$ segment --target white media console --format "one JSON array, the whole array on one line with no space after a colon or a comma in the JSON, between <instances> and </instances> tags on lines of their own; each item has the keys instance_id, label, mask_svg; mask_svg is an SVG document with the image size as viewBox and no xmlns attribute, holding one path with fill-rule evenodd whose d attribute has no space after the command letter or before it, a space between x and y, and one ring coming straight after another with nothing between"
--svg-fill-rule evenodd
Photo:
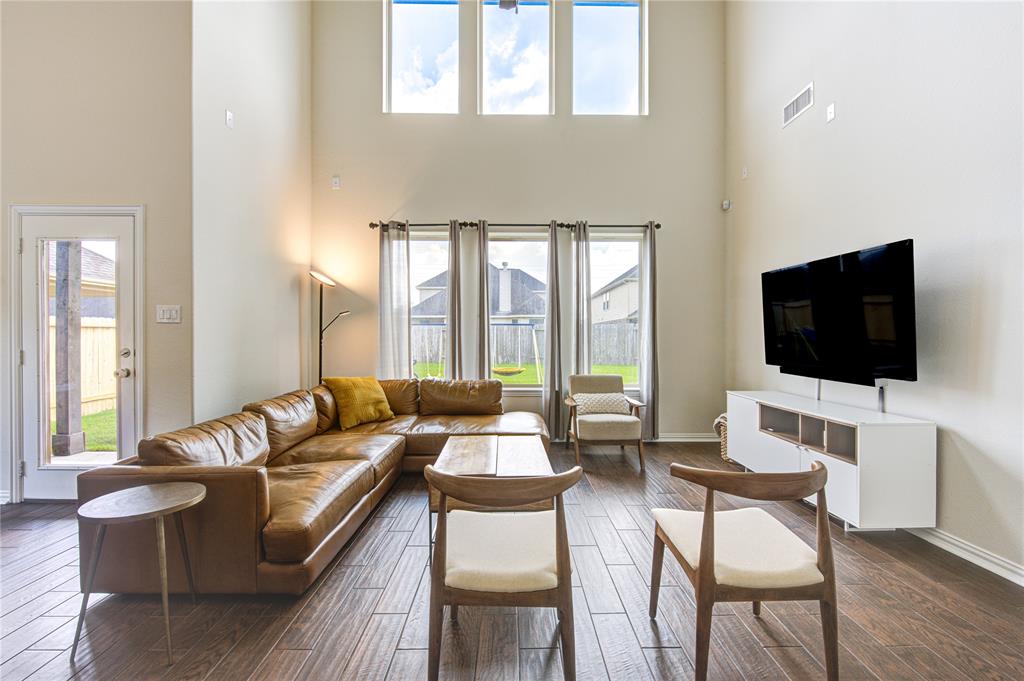
<instances>
[{"instance_id":1,"label":"white media console","mask_svg":"<svg viewBox=\"0 0 1024 681\"><path fill-rule=\"evenodd\" d=\"M933 528L936 521L936 425L930 422L772 391L727 392L728 411L728 455L735 461L755 472L787 472L809 469L812 461L821 461L828 470L826 497L829 512L847 523L848 527L862 529Z\"/></svg>"}]
</instances>

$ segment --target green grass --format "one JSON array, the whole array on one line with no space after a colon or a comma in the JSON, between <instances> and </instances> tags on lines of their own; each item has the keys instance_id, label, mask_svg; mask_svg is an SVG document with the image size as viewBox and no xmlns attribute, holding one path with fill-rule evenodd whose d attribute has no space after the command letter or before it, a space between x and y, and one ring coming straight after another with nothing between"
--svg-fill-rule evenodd
<instances>
[{"instance_id":1,"label":"green grass","mask_svg":"<svg viewBox=\"0 0 1024 681\"><path fill-rule=\"evenodd\" d=\"M536 365L532 363L522 366L523 372L512 376L500 376L492 373L492 377L501 380L507 385L541 385L542 377L538 375ZM594 365L591 373L602 374L615 374L622 375L626 385L638 385L638 368L634 365ZM443 363L434 363L418 362L414 368L416 378L437 377L442 377L444 370Z\"/></svg>"},{"instance_id":2,"label":"green grass","mask_svg":"<svg viewBox=\"0 0 1024 681\"><path fill-rule=\"evenodd\" d=\"M110 409L82 417L82 425L85 435L87 451L117 451L117 429L116 410ZM51 420L51 433L56 433L56 422Z\"/></svg>"}]
</instances>

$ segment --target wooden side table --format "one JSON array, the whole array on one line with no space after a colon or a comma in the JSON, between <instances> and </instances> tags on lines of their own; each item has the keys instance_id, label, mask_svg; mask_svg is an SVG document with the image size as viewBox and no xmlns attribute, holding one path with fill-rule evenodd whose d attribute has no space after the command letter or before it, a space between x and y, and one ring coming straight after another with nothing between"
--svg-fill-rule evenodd
<instances>
[{"instance_id":1,"label":"wooden side table","mask_svg":"<svg viewBox=\"0 0 1024 681\"><path fill-rule=\"evenodd\" d=\"M118 491L98 497L87 502L78 509L78 517L81 521L97 523L95 544L88 571L80 612L70 656L74 662L89 599L100 558L107 526L151 519L155 519L157 551L161 584L162 601L167 647L168 664L173 664L169 614L164 517L173 514L190 591L194 602L196 594L185 535L180 512L199 503L205 498L206 488L203 484L188 482L172 482L139 486Z\"/></svg>"}]
</instances>

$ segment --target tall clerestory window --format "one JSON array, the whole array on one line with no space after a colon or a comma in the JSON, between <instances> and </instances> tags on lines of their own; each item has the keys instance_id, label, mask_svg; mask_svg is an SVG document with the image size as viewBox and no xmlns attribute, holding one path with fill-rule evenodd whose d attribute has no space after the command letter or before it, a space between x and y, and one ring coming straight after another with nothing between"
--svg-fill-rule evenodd
<instances>
[{"instance_id":1,"label":"tall clerestory window","mask_svg":"<svg viewBox=\"0 0 1024 681\"><path fill-rule=\"evenodd\" d=\"M458 113L459 103L459 11L458 0L385 0L386 39L384 85L384 111L394 113L432 113L451 114Z\"/></svg>"},{"instance_id":2,"label":"tall clerestory window","mask_svg":"<svg viewBox=\"0 0 1024 681\"><path fill-rule=\"evenodd\" d=\"M646 25L644 0L575 0L573 4L572 26L573 44L573 114L596 115L646 115Z\"/></svg>"},{"instance_id":3,"label":"tall clerestory window","mask_svg":"<svg viewBox=\"0 0 1024 681\"><path fill-rule=\"evenodd\" d=\"M551 43L552 21L551 3L546 0L521 0L517 2L493 0L481 0L479 20L480 39L479 44L481 61L479 111L483 114L505 114L546 115L552 113L551 85L552 81Z\"/></svg>"}]
</instances>

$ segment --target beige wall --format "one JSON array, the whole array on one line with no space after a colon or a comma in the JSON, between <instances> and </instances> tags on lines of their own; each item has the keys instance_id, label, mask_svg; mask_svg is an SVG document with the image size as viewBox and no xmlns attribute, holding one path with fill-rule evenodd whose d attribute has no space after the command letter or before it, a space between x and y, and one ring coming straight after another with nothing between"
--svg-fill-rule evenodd
<instances>
[{"instance_id":1,"label":"beige wall","mask_svg":"<svg viewBox=\"0 0 1024 681\"><path fill-rule=\"evenodd\" d=\"M2 29L2 204L4 225L8 225L8 204L146 205L146 318L144 358L146 379L145 432L159 432L188 424L191 410L191 199L190 192L191 120L190 109L191 7L189 3L17 2L0 2ZM181 304L184 322L178 325L155 324L155 304ZM9 405L4 404L1 428L5 448L10 430ZM4 358L2 382L5 402L11 378ZM6 237L0 247L5 269L8 261ZM10 452L4 451L2 473L7 476ZM6 359L12 350L5 346L0 354ZM3 308L5 330L10 310ZM5 476L0 487L10 489Z\"/></svg>"},{"instance_id":2,"label":"beige wall","mask_svg":"<svg viewBox=\"0 0 1024 681\"><path fill-rule=\"evenodd\" d=\"M1024 456L1022 452L1022 135L1021 5L1017 4L736 3L727 8L727 186L735 206L728 216L728 386L736 388L776 388L813 395L812 380L780 375L777 368L765 366L762 342L759 273L765 270L907 237L915 238L918 321L919 382L891 382L889 411L936 421L939 426L939 529L1014 564L1024 566ZM780 128L782 106L812 79L815 84L815 106L785 129ZM826 382L823 398L873 408L877 397L873 389ZM836 120L826 125L825 107L836 102Z\"/></svg>"},{"instance_id":3,"label":"beige wall","mask_svg":"<svg viewBox=\"0 0 1024 681\"><path fill-rule=\"evenodd\" d=\"M570 5L559 1L556 18L555 115L550 117L485 117L475 114L475 40L460 40L461 112L457 115L382 115L382 14L379 1L314 3L313 207L313 262L342 284L328 298L328 308L352 308L353 314L330 329L325 358L326 374L373 374L377 358L377 234L366 227L371 220L392 218L431 222L456 217L515 222L586 218L594 222L637 222L655 218L665 225L659 234L659 313L661 360L661 428L664 433L707 433L724 402L723 217L718 207L723 193L723 6L714 3L654 2L651 12L651 114L646 117L573 117L568 114L570 99ZM462 3L462 37L475 35L474 4ZM538 399L517 400L515 406L539 408ZM332 174L341 175L342 189L330 190Z\"/></svg>"},{"instance_id":4,"label":"beige wall","mask_svg":"<svg viewBox=\"0 0 1024 681\"><path fill-rule=\"evenodd\" d=\"M194 108L194 188L193 263L195 320L193 397L197 421L238 410L244 402L268 397L305 385L309 327L310 184L310 3L308 2L198 2L194 8ZM225 108L235 114L234 129L225 126Z\"/></svg>"}]
</instances>

